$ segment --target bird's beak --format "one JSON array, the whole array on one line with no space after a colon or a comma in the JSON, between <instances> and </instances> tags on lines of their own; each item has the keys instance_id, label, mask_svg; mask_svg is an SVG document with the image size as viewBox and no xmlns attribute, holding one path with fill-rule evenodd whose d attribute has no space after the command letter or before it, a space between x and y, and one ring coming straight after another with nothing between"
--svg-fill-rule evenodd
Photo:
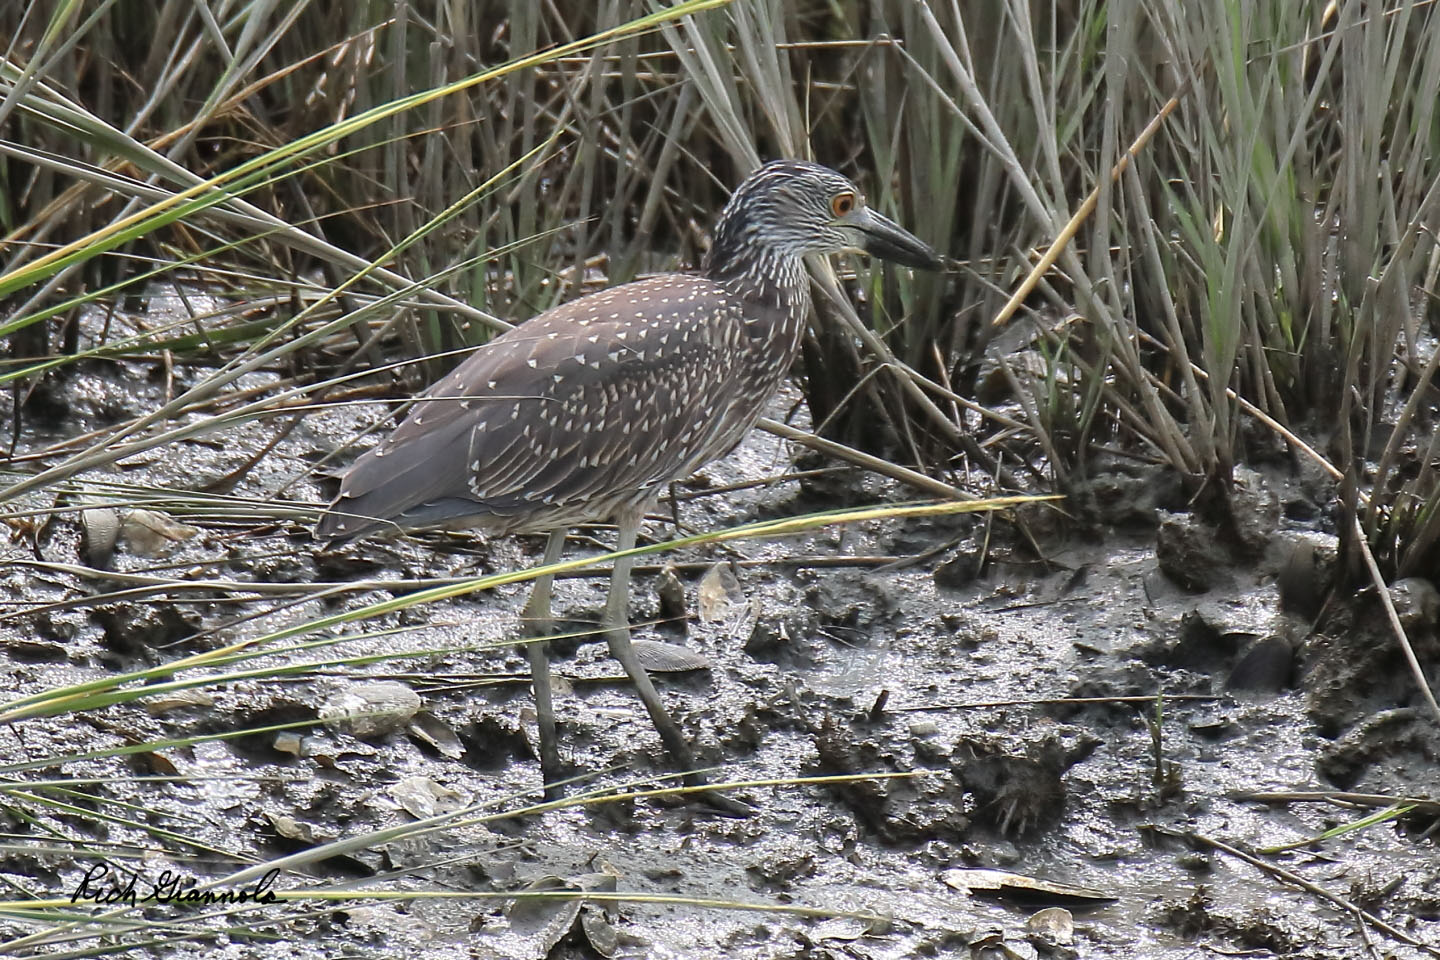
<instances>
[{"instance_id":1,"label":"bird's beak","mask_svg":"<svg viewBox=\"0 0 1440 960\"><path fill-rule=\"evenodd\" d=\"M889 219L866 206L862 206L848 214L839 221L860 233L859 249L873 256L914 268L933 270L941 269L945 262L934 249Z\"/></svg>"}]
</instances>

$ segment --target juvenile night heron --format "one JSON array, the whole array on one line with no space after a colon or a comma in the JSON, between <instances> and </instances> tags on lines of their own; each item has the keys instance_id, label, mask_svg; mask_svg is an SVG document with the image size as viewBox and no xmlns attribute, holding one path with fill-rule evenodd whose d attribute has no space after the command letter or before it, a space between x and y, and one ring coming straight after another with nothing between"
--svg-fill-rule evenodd
<instances>
[{"instance_id":1,"label":"juvenile night heron","mask_svg":"<svg viewBox=\"0 0 1440 960\"><path fill-rule=\"evenodd\" d=\"M664 275L601 291L546 311L489 342L426 392L391 436L361 456L342 478L339 495L319 521L315 536L329 541L400 529L471 526L495 535L548 532L545 563L558 561L569 526L613 520L619 527L617 550L633 549L642 516L663 487L727 452L748 432L792 365L800 347L810 303L804 255L857 250L913 267L936 269L942 261L930 247L866 205L854 183L830 169L810 162L778 160L751 174L732 195L715 226L713 244L699 275ZM602 622L609 648L634 683L669 754L691 783L702 782L689 747L631 648L627 613L631 559L616 560ZM542 774L548 786L561 776L544 645L527 645L540 728ZM542 636L551 632L551 578L537 579L525 611Z\"/></svg>"}]
</instances>

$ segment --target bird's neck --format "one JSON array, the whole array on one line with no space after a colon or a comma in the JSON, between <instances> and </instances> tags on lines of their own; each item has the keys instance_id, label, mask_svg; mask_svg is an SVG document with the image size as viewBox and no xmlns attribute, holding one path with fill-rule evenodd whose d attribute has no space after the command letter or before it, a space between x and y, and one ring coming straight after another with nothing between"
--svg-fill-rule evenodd
<instances>
[{"instance_id":1,"label":"bird's neck","mask_svg":"<svg viewBox=\"0 0 1440 960\"><path fill-rule=\"evenodd\" d=\"M800 321L808 308L809 279L802 257L759 244L745 244L751 238L736 238L717 232L716 240L701 270L706 277L724 286L730 294L744 300L762 303L790 314L799 314Z\"/></svg>"}]
</instances>

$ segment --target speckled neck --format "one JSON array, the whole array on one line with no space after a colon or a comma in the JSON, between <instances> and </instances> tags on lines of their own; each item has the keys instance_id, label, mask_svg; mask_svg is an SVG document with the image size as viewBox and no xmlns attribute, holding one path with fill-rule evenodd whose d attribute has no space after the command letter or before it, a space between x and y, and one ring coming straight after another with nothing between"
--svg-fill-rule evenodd
<instances>
[{"instance_id":1,"label":"speckled neck","mask_svg":"<svg viewBox=\"0 0 1440 960\"><path fill-rule=\"evenodd\" d=\"M703 272L706 277L722 285L733 295L748 301L757 301L773 307L787 310L805 302L808 292L808 276L801 258L757 250L722 261L716 260L712 247L712 256L707 262Z\"/></svg>"},{"instance_id":2,"label":"speckled neck","mask_svg":"<svg viewBox=\"0 0 1440 960\"><path fill-rule=\"evenodd\" d=\"M714 241L701 271L708 278L724 286L729 293L744 301L767 305L773 311L754 311L747 322L753 338L783 347L781 353L797 353L810 303L808 274L801 256L778 250L766 244L733 208L733 203L724 213L716 227Z\"/></svg>"},{"instance_id":3,"label":"speckled neck","mask_svg":"<svg viewBox=\"0 0 1440 960\"><path fill-rule=\"evenodd\" d=\"M757 222L772 213L772 206L766 198L755 196L755 184L762 178L752 178L733 196L722 212L714 228L712 245L702 265L702 273L708 278L722 284L733 294L748 300L756 300L776 307L787 308L800 302L808 292L808 279L797 241L788 230L774 229L763 232Z\"/></svg>"}]
</instances>

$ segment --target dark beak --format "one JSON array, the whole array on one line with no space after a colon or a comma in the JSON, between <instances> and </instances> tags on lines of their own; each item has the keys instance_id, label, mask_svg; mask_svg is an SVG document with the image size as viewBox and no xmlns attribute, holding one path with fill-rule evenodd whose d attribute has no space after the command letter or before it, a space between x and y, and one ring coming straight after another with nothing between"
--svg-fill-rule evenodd
<instances>
[{"instance_id":1,"label":"dark beak","mask_svg":"<svg viewBox=\"0 0 1440 960\"><path fill-rule=\"evenodd\" d=\"M867 207L862 207L846 218L848 224L859 231L862 237L860 246L863 251L876 257L914 268L939 271L946 263L930 246L882 215Z\"/></svg>"}]
</instances>

